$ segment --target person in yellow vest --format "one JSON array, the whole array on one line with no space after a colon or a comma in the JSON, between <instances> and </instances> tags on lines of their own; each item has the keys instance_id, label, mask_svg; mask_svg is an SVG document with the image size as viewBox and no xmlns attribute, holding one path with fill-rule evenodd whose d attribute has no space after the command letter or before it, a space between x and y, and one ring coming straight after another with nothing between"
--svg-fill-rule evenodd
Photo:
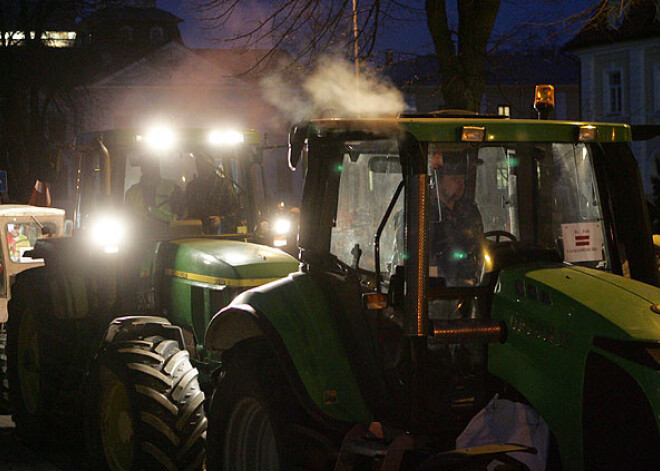
<instances>
[{"instance_id":1,"label":"person in yellow vest","mask_svg":"<svg viewBox=\"0 0 660 471\"><path fill-rule=\"evenodd\" d=\"M162 178L157 160L152 157L145 157L141 164L141 177L139 182L129 188L125 195L125 201L138 217L144 217L148 220L166 224L182 216L184 208L183 192L175 181Z\"/></svg>"},{"instance_id":2,"label":"person in yellow vest","mask_svg":"<svg viewBox=\"0 0 660 471\"><path fill-rule=\"evenodd\" d=\"M31 247L28 237L20 232L19 225L15 224L8 224L7 227L8 247L11 260L15 262L18 262L21 256L21 247Z\"/></svg>"}]
</instances>

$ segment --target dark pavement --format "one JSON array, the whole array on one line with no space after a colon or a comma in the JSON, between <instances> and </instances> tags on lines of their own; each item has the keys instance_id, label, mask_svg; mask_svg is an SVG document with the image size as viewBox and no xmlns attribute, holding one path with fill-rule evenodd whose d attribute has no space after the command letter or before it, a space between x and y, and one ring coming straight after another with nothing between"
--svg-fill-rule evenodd
<instances>
[{"instance_id":1,"label":"dark pavement","mask_svg":"<svg viewBox=\"0 0 660 471\"><path fill-rule=\"evenodd\" d=\"M39 450L33 449L21 443L16 437L13 423L10 416L0 414L0 471L81 471L85 469L84 460L79 451L60 449L47 449Z\"/></svg>"}]
</instances>

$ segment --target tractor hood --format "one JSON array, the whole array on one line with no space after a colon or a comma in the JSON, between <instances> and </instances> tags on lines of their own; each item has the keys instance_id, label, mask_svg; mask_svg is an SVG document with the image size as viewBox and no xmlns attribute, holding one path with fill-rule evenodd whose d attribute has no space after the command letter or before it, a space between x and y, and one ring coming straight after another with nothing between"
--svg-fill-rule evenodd
<instances>
[{"instance_id":1,"label":"tractor hood","mask_svg":"<svg viewBox=\"0 0 660 471\"><path fill-rule=\"evenodd\" d=\"M299 262L291 256L277 249L271 247L237 241L214 238L186 238L163 242L159 251L162 255L162 267L166 274L203 283L245 287L256 286L281 278L298 269Z\"/></svg>"},{"instance_id":2,"label":"tractor hood","mask_svg":"<svg viewBox=\"0 0 660 471\"><path fill-rule=\"evenodd\" d=\"M534 312L541 313L548 309L549 317L545 318L552 323L563 324L568 330L581 333L623 340L660 341L660 314L655 313L653 306L660 304L660 289L640 282L598 270L566 265L544 266L539 265L533 266L525 266L503 270L500 275L500 293L507 297L507 293L515 298L515 303L520 307L519 312Z\"/></svg>"}]
</instances>

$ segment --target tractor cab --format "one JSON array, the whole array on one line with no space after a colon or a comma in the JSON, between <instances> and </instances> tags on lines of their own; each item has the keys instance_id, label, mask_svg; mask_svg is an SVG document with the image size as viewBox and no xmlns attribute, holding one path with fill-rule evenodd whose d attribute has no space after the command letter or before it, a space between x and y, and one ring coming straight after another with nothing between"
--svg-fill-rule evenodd
<instances>
[{"instance_id":1,"label":"tractor cab","mask_svg":"<svg viewBox=\"0 0 660 471\"><path fill-rule=\"evenodd\" d=\"M430 116L314 120L294 127L290 135L290 166L305 163L299 241L301 269L287 278L243 293L213 318L205 336L205 348L222 358L224 373L216 387L210 414L220 425L209 430L209 469L219 469L244 457L239 450L253 450L241 437L250 436L251 424L236 418L242 404L258 392L269 394L268 407L259 411L284 436L280 409L312 421L331 438L345 426L335 469L359 469L353 463L371 462L374 469L451 469L454 448L470 448L463 455L492 461L483 445L518 442L537 454L517 454L517 469L612 469L631 465L636 469L654 469L660 437L657 363L660 302L649 222L637 164L629 147L630 127L624 124L505 119L480 116L435 114ZM309 435L290 445L277 443L278 469L311 466L300 461L314 445ZM317 449L327 449L327 443L318 440ZM268 374L268 383L255 380ZM282 400L283 387L291 394Z\"/></svg>"},{"instance_id":2,"label":"tractor cab","mask_svg":"<svg viewBox=\"0 0 660 471\"><path fill-rule=\"evenodd\" d=\"M451 347L453 343L500 341L507 328L491 312L495 293L501 290L501 270L521 266L567 267L636 278L647 283L656 284L649 230L639 229L646 222L636 174L630 170L633 184L623 185L620 179L634 159L624 142L631 136L627 125L588 125L494 119L411 118L394 120L313 120L306 131L308 178L326 179L327 185L309 185L303 200L300 241L303 262L308 261L310 273L320 269L356 280L356 286L323 278L338 299L363 296L363 304L381 298L386 319L394 320L402 335L418 341L431 353L427 360L436 366L428 372L446 392L430 394L437 407L418 411L425 420L447 419L447 407L455 409L463 419L470 405L481 408L490 391L478 390L474 375L486 364L485 347ZM551 292L521 284L515 295L534 298L542 306L553 305ZM638 212L634 233L621 216ZM398 378L391 378L391 385L400 384ZM562 343L561 335L550 342Z\"/></svg>"},{"instance_id":3,"label":"tractor cab","mask_svg":"<svg viewBox=\"0 0 660 471\"><path fill-rule=\"evenodd\" d=\"M112 130L86 135L81 139L74 211L75 229L84 228L91 232L103 232L108 239L111 225L116 225L116 236L126 240L137 237L164 238L185 235L225 235L243 239L256 237L254 233L262 216L260 212L265 206L265 177L263 173L260 139L254 131L222 131L207 129L185 129L156 128L148 130Z\"/></svg>"},{"instance_id":4,"label":"tractor cab","mask_svg":"<svg viewBox=\"0 0 660 471\"><path fill-rule=\"evenodd\" d=\"M360 271L374 273L375 283L386 285L397 267L416 263L423 267L433 286L478 286L488 280L488 274L510 264L536 257L604 271L656 284L651 264L643 261L652 252L649 231L640 230L639 224L649 223L645 212L631 203L643 200L635 171L627 170L635 161L624 141L631 136L627 125L582 126L578 124L499 120L441 120L428 118L391 121L364 120L359 123L328 120L310 123L309 155L315 151L314 145L323 145L316 159L309 159L308 172L335 172L332 188L308 192L336 192L336 213L318 208L302 215L314 223L302 224L301 247L310 256L319 255ZM309 198L310 204L331 204L325 193ZM634 231L629 227L632 216L624 217L634 211L638 221ZM323 217L333 218L327 228L316 224ZM413 188L411 179L420 181ZM354 130L361 125L365 131Z\"/></svg>"}]
</instances>

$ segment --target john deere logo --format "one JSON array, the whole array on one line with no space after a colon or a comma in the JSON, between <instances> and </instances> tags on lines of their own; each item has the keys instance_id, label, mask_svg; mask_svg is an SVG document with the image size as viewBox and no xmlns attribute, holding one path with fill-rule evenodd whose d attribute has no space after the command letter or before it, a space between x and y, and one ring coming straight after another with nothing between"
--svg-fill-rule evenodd
<instances>
[{"instance_id":1,"label":"john deere logo","mask_svg":"<svg viewBox=\"0 0 660 471\"><path fill-rule=\"evenodd\" d=\"M338 403L337 391L333 390L326 390L324 391L323 392L323 401L325 405L330 405Z\"/></svg>"}]
</instances>

